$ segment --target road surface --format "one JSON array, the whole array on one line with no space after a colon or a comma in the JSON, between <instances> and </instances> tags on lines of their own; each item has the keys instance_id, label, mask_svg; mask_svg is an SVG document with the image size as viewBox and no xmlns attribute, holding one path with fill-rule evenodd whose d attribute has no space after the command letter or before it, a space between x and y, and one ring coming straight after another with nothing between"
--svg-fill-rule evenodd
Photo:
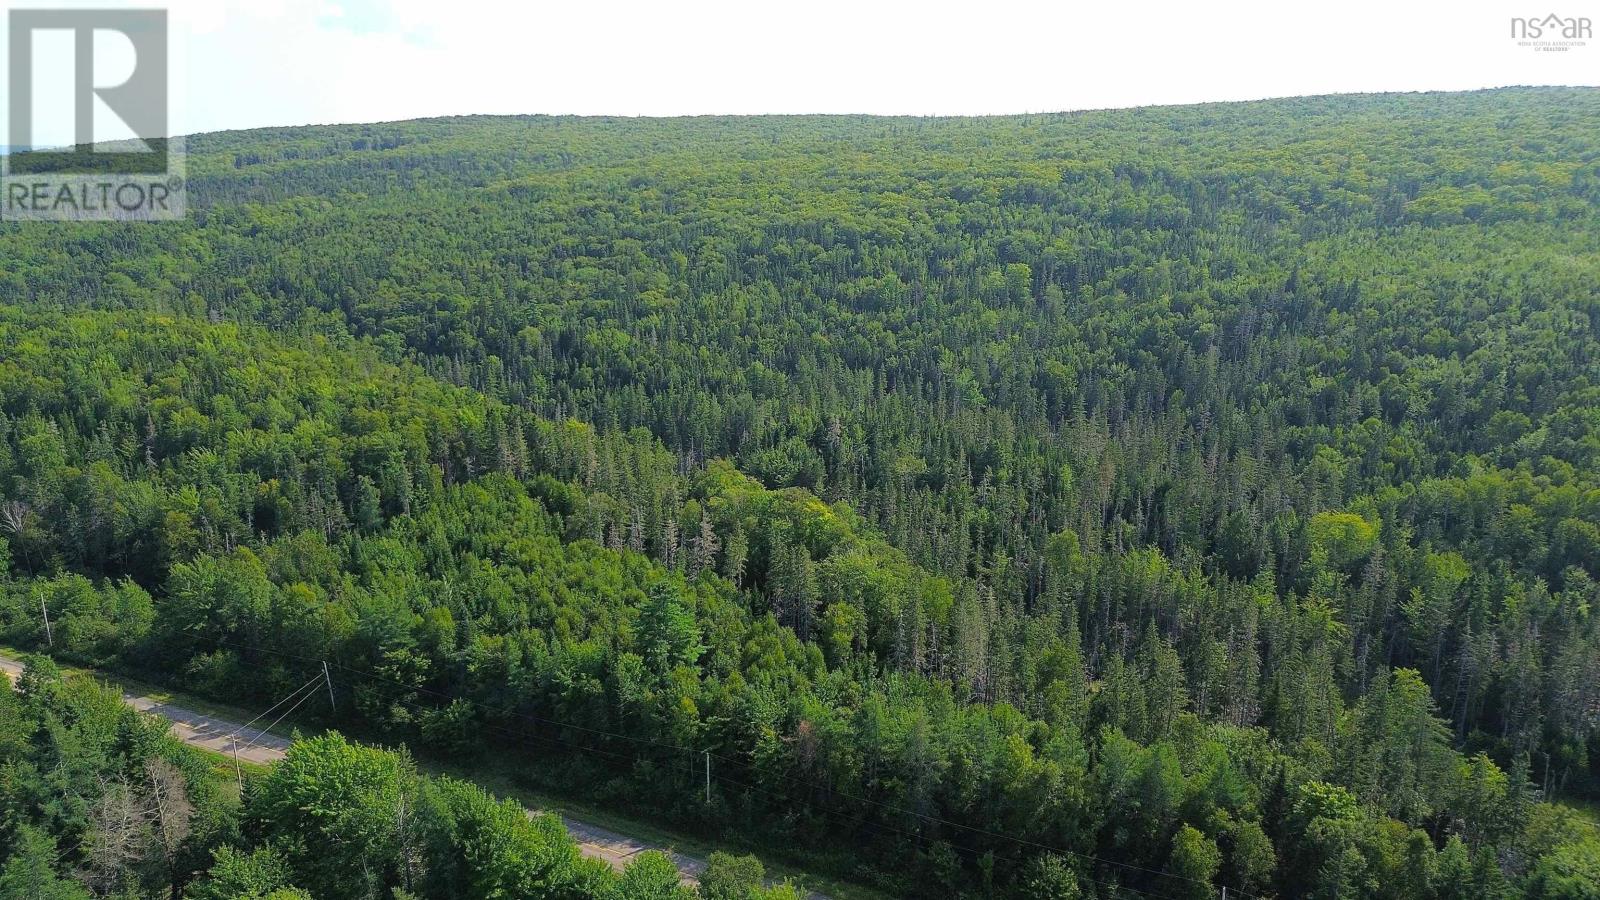
<instances>
[{"instance_id":1,"label":"road surface","mask_svg":"<svg viewBox=\"0 0 1600 900\"><path fill-rule=\"evenodd\" d=\"M166 718L172 723L172 733L183 742L222 754L232 754L236 744L239 758L247 762L265 764L282 759L291 742L277 735L257 731L266 722L260 722L250 729L241 729L240 725L148 697L134 695L124 691L122 695L125 702L137 710ZM12 680L20 675L23 667L19 661L0 655L0 667Z\"/></svg>"},{"instance_id":2,"label":"road surface","mask_svg":"<svg viewBox=\"0 0 1600 900\"><path fill-rule=\"evenodd\" d=\"M268 764L283 758L291 742L277 735L257 732L260 723L246 731L238 724L144 696L139 696L123 691L124 702L137 710L162 717L172 722L172 733L185 743L227 755L237 750L240 759L259 764ZM649 844L606 829L561 815L561 820L578 845L582 856L603 860L619 871L637 854L649 850L659 850L670 857L686 884L695 884L707 865L704 860L676 852L667 847ZM0 654L0 668L12 681L21 674L24 665L18 660ZM807 900L829 900L823 895L811 892ZM529 809L529 816L539 812Z\"/></svg>"}]
</instances>

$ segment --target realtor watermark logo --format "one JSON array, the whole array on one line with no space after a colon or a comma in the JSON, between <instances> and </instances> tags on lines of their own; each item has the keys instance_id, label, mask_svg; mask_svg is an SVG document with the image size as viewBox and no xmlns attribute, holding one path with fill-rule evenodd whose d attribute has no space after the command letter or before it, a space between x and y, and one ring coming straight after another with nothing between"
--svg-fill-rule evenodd
<instances>
[{"instance_id":1,"label":"realtor watermark logo","mask_svg":"<svg viewBox=\"0 0 1600 900\"><path fill-rule=\"evenodd\" d=\"M161 9L12 9L8 17L8 152L0 157L0 219L58 221L160 221L182 217L186 210L183 139L168 137L170 89L168 13ZM59 128L46 136L35 128L43 120Z\"/></svg>"},{"instance_id":2,"label":"realtor watermark logo","mask_svg":"<svg viewBox=\"0 0 1600 900\"><path fill-rule=\"evenodd\" d=\"M1519 46L1540 52L1566 52L1585 47L1593 37L1593 24L1591 19L1586 17L1565 17L1553 13L1542 17L1513 17L1510 21L1511 36Z\"/></svg>"}]
</instances>

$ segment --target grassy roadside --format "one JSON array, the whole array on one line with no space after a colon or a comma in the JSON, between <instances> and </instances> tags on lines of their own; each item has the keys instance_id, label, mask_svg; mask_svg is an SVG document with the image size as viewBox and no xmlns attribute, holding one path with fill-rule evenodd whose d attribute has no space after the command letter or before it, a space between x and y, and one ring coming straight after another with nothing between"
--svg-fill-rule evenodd
<instances>
[{"instance_id":1,"label":"grassy roadside","mask_svg":"<svg viewBox=\"0 0 1600 900\"><path fill-rule=\"evenodd\" d=\"M270 766L235 759L230 755L192 745L187 745L191 751L198 754L208 762L213 776L226 795L238 801L241 787L239 777L252 778L264 775L269 771Z\"/></svg>"},{"instance_id":2,"label":"grassy roadside","mask_svg":"<svg viewBox=\"0 0 1600 900\"><path fill-rule=\"evenodd\" d=\"M561 813L579 821L630 836L638 840L704 859L716 851L755 855L761 859L768 878L777 881L788 879L807 890L820 892L838 900L890 900L890 895L869 887L823 875L775 859L772 847L726 839L712 840L673 830L649 821L643 821L617 812L614 807L597 805L568 796L561 796L530 785L518 772L525 772L531 760L525 757L476 762L469 766L421 755L417 759L419 767L430 773L474 782L499 797L512 799L528 808Z\"/></svg>"},{"instance_id":3,"label":"grassy roadside","mask_svg":"<svg viewBox=\"0 0 1600 900\"><path fill-rule=\"evenodd\" d=\"M99 670L85 670L101 681L117 686L126 694L145 697L206 715L241 723L251 722L261 711L219 703L191 694L166 688L137 678ZM250 733L259 728L286 738L292 738L296 730L303 734L314 734L325 730L314 722L297 722L292 716L267 729L275 714L253 722Z\"/></svg>"},{"instance_id":4,"label":"grassy roadside","mask_svg":"<svg viewBox=\"0 0 1600 900\"><path fill-rule=\"evenodd\" d=\"M142 697L184 708L202 714L241 723L248 722L263 710L224 704L117 672L90 668L52 658L65 677L86 677L116 687L128 695ZM292 737L296 726L293 720L289 719L268 730L272 733L287 738ZM37 652L0 644L0 654L19 659ZM302 724L299 731L308 734L320 732L322 727ZM255 723L252 728L268 725L268 720Z\"/></svg>"},{"instance_id":5,"label":"grassy roadside","mask_svg":"<svg viewBox=\"0 0 1600 900\"><path fill-rule=\"evenodd\" d=\"M468 764L457 763L415 748L407 747L421 771L475 783L499 797L511 799L528 808L553 812L648 843L704 859L717 850L760 857L770 879L789 879L809 890L821 892L837 900L890 900L890 895L865 886L821 875L775 859L772 848L733 840L709 840L622 813L610 806L596 805L577 798L530 786L524 776L534 758L523 755L511 757L492 754ZM56 660L64 677L93 679L117 687L126 694L148 698L232 722L247 722L263 711L223 703L119 673L85 667ZM284 737L317 734L327 729L314 720L297 723L292 717L269 731ZM196 747L212 764L214 772L231 782L235 779L234 759L229 755ZM355 728L340 728L348 737L393 748L396 741ZM0 654L19 659L33 652L0 644ZM242 761L244 775L264 774L269 767Z\"/></svg>"},{"instance_id":6,"label":"grassy roadside","mask_svg":"<svg viewBox=\"0 0 1600 900\"><path fill-rule=\"evenodd\" d=\"M251 714L241 709L211 702L198 697L171 691L138 679L55 660L64 678L75 679L85 678L116 687L129 695L148 697L163 703L169 703L204 714L236 721L247 721ZM264 775L270 767L195 745L188 745L190 750L207 760L220 783L232 786L237 784L237 777L242 774L247 777ZM17 659L33 654L31 652L0 644L0 654Z\"/></svg>"}]
</instances>

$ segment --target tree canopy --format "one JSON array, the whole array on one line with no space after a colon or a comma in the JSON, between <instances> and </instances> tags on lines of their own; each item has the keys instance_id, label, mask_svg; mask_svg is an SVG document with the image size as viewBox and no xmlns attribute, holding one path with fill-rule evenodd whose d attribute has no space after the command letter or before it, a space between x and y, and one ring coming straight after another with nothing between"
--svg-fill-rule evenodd
<instances>
[{"instance_id":1,"label":"tree canopy","mask_svg":"<svg viewBox=\"0 0 1600 900\"><path fill-rule=\"evenodd\" d=\"M669 119L475 117L198 135L189 140L191 218L166 225L0 223L0 640L262 706L331 666L341 724L434 754L525 753L533 781L748 842L902 896L1128 896L1594 896L1595 834L1557 804L1600 794L1600 91L1514 89L967 119L776 117ZM325 740L264 778L241 819L252 840L212 842L215 891L445 894L444 880L500 897L598 890L553 833L461 785L423 780L402 757ZM14 819L0 884L104 892L65 846L78 834L41 811ZM619 882L640 896L670 896L677 883L655 859ZM336 789L294 775L319 757L350 774ZM752 876L727 862L707 890L737 894ZM396 832L400 798L429 825Z\"/></svg>"}]
</instances>

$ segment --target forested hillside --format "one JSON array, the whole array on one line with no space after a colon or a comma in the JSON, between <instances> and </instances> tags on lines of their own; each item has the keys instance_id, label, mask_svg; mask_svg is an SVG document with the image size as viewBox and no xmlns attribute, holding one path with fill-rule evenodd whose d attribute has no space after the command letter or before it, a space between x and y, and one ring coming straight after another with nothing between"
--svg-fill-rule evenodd
<instances>
[{"instance_id":1,"label":"forested hillside","mask_svg":"<svg viewBox=\"0 0 1600 900\"><path fill-rule=\"evenodd\" d=\"M190 220L158 225L0 224L0 641L41 648L48 609L57 654L263 707L329 664L344 696L337 721L456 756L520 747L532 779L715 834L748 836L897 895L1060 897L1600 897L1600 830L1568 806L1600 797L1600 90L1519 89L972 119L830 117L645 119L474 118L201 135L190 139ZM459 896L398 866L315 896Z\"/></svg>"}]
</instances>

